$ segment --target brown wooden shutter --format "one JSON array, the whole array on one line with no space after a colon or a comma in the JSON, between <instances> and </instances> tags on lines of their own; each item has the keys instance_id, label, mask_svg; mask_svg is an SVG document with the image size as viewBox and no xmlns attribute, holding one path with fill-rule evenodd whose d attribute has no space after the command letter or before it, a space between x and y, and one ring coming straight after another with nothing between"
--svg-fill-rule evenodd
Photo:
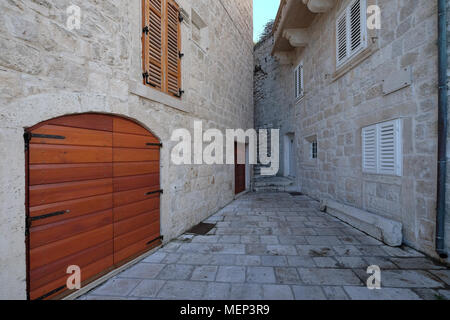
<instances>
[{"instance_id":1,"label":"brown wooden shutter","mask_svg":"<svg viewBox=\"0 0 450 320\"><path fill-rule=\"evenodd\" d=\"M163 89L164 79L164 74L163 33L163 5L165 0L143 0L144 19L143 26L143 53L144 75L144 83L152 86L161 90Z\"/></svg>"},{"instance_id":2,"label":"brown wooden shutter","mask_svg":"<svg viewBox=\"0 0 450 320\"><path fill-rule=\"evenodd\" d=\"M167 0L166 21L166 41L167 46L166 67L166 89L168 93L177 97L181 97L181 72L180 49L181 45L180 31L179 8L178 4L172 0Z\"/></svg>"}]
</instances>

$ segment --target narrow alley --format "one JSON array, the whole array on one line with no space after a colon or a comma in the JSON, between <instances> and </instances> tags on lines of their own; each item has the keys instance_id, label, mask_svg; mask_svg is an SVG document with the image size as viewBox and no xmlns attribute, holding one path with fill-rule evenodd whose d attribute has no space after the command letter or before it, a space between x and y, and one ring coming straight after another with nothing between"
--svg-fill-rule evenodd
<instances>
[{"instance_id":1,"label":"narrow alley","mask_svg":"<svg viewBox=\"0 0 450 320\"><path fill-rule=\"evenodd\" d=\"M166 299L199 300L203 299L258 300L270 300L381 299L385 300L404 299L412 300L416 299L437 300L450 298L450 270L435 263L420 253L407 247L397 248L390 247L326 214L319 211L319 204L306 196L286 193L247 193L204 222L216 225L206 236L184 234L130 268L78 299L108 300L113 299ZM381 290L369 290L366 285L368 277L367 268L373 264L381 268Z\"/></svg>"}]
</instances>

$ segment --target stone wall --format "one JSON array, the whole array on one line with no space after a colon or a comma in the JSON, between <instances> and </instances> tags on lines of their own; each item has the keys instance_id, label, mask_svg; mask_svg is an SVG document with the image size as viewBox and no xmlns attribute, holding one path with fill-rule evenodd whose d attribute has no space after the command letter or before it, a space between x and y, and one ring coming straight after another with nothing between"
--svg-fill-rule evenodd
<instances>
[{"instance_id":1,"label":"stone wall","mask_svg":"<svg viewBox=\"0 0 450 320\"><path fill-rule=\"evenodd\" d=\"M269 37L255 46L254 53L254 62L255 66L254 73L254 80L255 128L260 129L280 129L280 169L277 175L284 175L284 163L283 158L284 150L283 137L287 134L296 132L295 124L292 119L294 119L295 115L294 103L293 99L294 95L294 88L292 66L279 63L279 59L271 55L273 44L273 37Z\"/></svg>"},{"instance_id":2,"label":"stone wall","mask_svg":"<svg viewBox=\"0 0 450 320\"><path fill-rule=\"evenodd\" d=\"M374 40L376 49L371 55L340 77L334 79L335 67L335 22L338 11L347 1L340 1L331 11L316 16L308 31L311 41L305 49L296 49L286 67L275 65L265 67L278 69L268 79L276 76L279 83L293 83L293 68L302 60L304 64L305 96L297 103L292 99L285 103L285 97L294 97L293 84L284 86L285 90L277 91L278 84L266 84L271 88L264 91L266 101L257 102L256 120L266 115L257 106L272 105L271 101L284 101L278 108L283 112L273 113L273 122L282 121L286 112L296 115L285 126L295 128L297 149L298 181L301 191L317 199L332 199L403 223L404 240L408 244L435 257L436 178L437 122L437 9L435 1L419 0L391 1L376 1L382 11L382 27ZM380 122L398 118L403 118L403 177L367 174L362 172L362 151L361 128ZM412 85L387 95L382 93L382 82L389 74L406 67L412 67ZM308 139L312 136L318 136L318 159L314 161L309 160Z\"/></svg>"},{"instance_id":3,"label":"stone wall","mask_svg":"<svg viewBox=\"0 0 450 320\"><path fill-rule=\"evenodd\" d=\"M192 129L194 120L202 121L204 128L253 128L252 69L253 65L252 34L252 0L238 1L180 0L179 4L188 16L182 24L182 50L185 55L182 64L183 88L186 92L181 103L141 85L141 0L90 1L72 0L46 0L42 1L19 0L0 2L0 128L0 218L0 299L22 299L26 297L25 205L25 172L23 132L25 128L61 115L88 112L98 112L121 115L135 119L152 131L164 144L161 154L161 185L165 192L161 201L161 232L167 242L215 212L233 199L234 170L232 166L175 166L169 162L171 148L176 144L170 141L172 130L179 128ZM207 25L207 48L203 48L191 40L191 26L189 16L193 9ZM82 9L81 29L70 31L66 28L66 8L73 3Z\"/></svg>"}]
</instances>

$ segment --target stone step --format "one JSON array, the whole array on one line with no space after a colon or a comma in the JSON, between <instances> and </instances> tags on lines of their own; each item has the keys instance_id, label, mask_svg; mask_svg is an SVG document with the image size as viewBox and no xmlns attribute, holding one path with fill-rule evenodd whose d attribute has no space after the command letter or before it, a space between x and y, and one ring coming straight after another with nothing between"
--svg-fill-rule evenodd
<instances>
[{"instance_id":1,"label":"stone step","mask_svg":"<svg viewBox=\"0 0 450 320\"><path fill-rule=\"evenodd\" d=\"M293 185L294 181L290 179L286 178L274 177L268 177L270 178L259 176L261 177L256 177L254 180L254 186L259 187L269 187L273 186L280 187L284 187Z\"/></svg>"},{"instance_id":2,"label":"stone step","mask_svg":"<svg viewBox=\"0 0 450 320\"><path fill-rule=\"evenodd\" d=\"M255 187L253 188L254 192L290 192L295 190L291 190L292 187L271 186L270 186L266 186L268 187Z\"/></svg>"},{"instance_id":3,"label":"stone step","mask_svg":"<svg viewBox=\"0 0 450 320\"><path fill-rule=\"evenodd\" d=\"M286 177L272 176L255 176L253 180L253 188L255 192L284 192L297 191L294 180Z\"/></svg>"},{"instance_id":4,"label":"stone step","mask_svg":"<svg viewBox=\"0 0 450 320\"><path fill-rule=\"evenodd\" d=\"M333 216L349 224L355 228L362 231L383 242L389 246L396 247L402 245L403 239L402 230L403 226L402 223L353 207L328 199L323 199L321 205L321 209Z\"/></svg>"}]
</instances>

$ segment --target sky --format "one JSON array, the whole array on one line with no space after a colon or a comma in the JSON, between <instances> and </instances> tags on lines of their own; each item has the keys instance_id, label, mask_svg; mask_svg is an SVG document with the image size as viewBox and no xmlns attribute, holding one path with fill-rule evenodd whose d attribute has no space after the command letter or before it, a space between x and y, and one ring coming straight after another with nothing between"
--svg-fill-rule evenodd
<instances>
[{"instance_id":1,"label":"sky","mask_svg":"<svg viewBox=\"0 0 450 320\"><path fill-rule=\"evenodd\" d=\"M254 37L253 35L254 42L257 42L261 33L263 32L265 24L269 21L276 18L276 16L280 2L280 0L254 0L253 4L254 8Z\"/></svg>"}]
</instances>

